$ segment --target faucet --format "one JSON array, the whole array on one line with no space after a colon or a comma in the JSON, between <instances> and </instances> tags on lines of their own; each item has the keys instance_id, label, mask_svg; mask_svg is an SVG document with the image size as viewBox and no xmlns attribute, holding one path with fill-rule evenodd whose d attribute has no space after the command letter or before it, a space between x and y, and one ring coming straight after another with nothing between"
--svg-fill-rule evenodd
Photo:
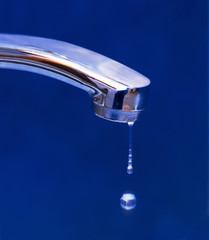
<instances>
[{"instance_id":1,"label":"faucet","mask_svg":"<svg viewBox=\"0 0 209 240\"><path fill-rule=\"evenodd\" d=\"M140 113L144 108L147 102L150 84L150 80L141 74L111 59L99 54L81 47L60 41L43 38L20 35L6 34L0 34L0 68L12 69L28 71L38 73L52 77L87 91L92 98L93 102L93 110L96 115L105 119L123 123L136 121Z\"/></svg>"}]
</instances>

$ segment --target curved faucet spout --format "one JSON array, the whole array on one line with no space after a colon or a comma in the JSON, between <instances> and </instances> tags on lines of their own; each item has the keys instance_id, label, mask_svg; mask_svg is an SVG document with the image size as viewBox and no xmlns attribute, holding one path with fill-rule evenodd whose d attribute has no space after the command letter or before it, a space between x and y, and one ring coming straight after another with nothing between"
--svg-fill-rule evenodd
<instances>
[{"instance_id":1,"label":"curved faucet spout","mask_svg":"<svg viewBox=\"0 0 209 240\"><path fill-rule=\"evenodd\" d=\"M88 92L93 99L94 111L96 115L109 120L121 122L134 122L137 118L140 111L144 109L148 96L150 81L145 77L139 73L121 64L106 57L86 49L67 43L49 39L19 35L0 34L0 68L7 68L34 72L39 73L58 79L82 89Z\"/></svg>"}]
</instances>

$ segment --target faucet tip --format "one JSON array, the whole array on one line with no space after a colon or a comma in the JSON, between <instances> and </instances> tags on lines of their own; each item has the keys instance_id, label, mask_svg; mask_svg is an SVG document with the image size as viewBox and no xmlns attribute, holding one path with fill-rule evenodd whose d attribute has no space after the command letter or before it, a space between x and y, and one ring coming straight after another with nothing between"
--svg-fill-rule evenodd
<instances>
[{"instance_id":1,"label":"faucet tip","mask_svg":"<svg viewBox=\"0 0 209 240\"><path fill-rule=\"evenodd\" d=\"M134 122L137 120L140 113L140 111L139 110L131 111L123 111L123 110L107 108L107 107L99 105L99 104L94 103L94 112L97 116L107 120L123 123Z\"/></svg>"}]
</instances>

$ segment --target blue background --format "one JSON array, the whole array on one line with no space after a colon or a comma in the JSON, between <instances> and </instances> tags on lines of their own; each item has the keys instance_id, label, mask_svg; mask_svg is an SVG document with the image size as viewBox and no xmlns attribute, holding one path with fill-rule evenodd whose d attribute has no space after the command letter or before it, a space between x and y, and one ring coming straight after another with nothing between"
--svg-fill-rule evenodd
<instances>
[{"instance_id":1,"label":"blue background","mask_svg":"<svg viewBox=\"0 0 209 240\"><path fill-rule=\"evenodd\" d=\"M152 84L148 106L134 127L134 175L127 176L126 171L128 148L128 127L124 124L119 124L103 120L95 116L91 110L91 100L86 93L64 83L47 77L26 72L4 70L0 69L0 232L1 240L56 239L71 240L109 240L126 239L154 240L209 239L209 225L207 215L207 124L208 120L207 109L207 1L182 1L148 0L132 1L60 0L32 1L0 0L1 11L0 16L0 32L39 36L66 41L95 51L114 59L140 72L151 79ZM128 214L120 208L119 199L124 191L133 191L137 197L137 208Z\"/></svg>"}]
</instances>

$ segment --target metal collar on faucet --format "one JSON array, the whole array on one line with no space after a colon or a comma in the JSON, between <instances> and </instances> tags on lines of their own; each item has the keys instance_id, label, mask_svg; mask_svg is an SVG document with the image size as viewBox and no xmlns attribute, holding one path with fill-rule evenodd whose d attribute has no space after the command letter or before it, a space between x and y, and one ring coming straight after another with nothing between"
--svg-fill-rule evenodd
<instances>
[{"instance_id":1,"label":"metal collar on faucet","mask_svg":"<svg viewBox=\"0 0 209 240\"><path fill-rule=\"evenodd\" d=\"M96 115L105 119L120 122L135 122L139 114L144 108L146 104L149 92L150 80L139 73L113 60L94 52L71 44L55 40L20 35L0 34L0 68L14 69L35 72L55 78L82 89L88 92L93 99L94 111Z\"/></svg>"}]
</instances>

